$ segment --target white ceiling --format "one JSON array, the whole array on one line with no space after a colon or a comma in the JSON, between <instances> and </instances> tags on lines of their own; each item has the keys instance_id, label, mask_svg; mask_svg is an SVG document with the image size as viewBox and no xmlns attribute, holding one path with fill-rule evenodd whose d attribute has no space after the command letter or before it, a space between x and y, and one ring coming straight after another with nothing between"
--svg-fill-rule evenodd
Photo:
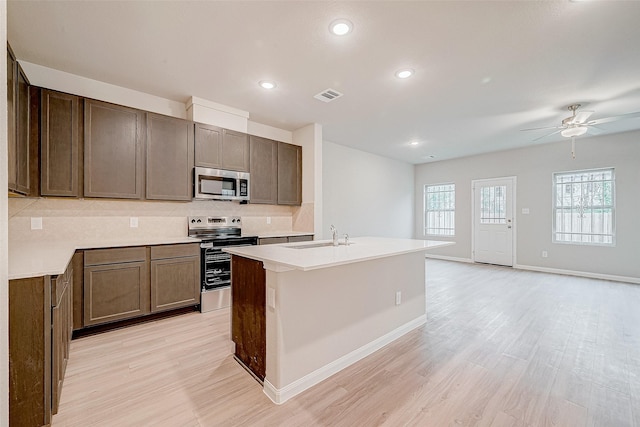
<instances>
[{"instance_id":1,"label":"white ceiling","mask_svg":"<svg viewBox=\"0 0 640 427\"><path fill-rule=\"evenodd\" d=\"M558 125L569 113L565 107L579 101L584 109L595 110L591 120L640 110L640 1L413 1L360 1L356 2L324 1L8 1L8 38L18 59L182 102L192 95L251 112L251 120L292 131L313 122L323 125L323 139L415 164L530 145L547 131L519 132L524 128ZM327 32L330 21L346 17L355 24L352 34L340 38ZM606 133L640 129L640 118L603 124ZM344 93L343 97L327 104L312 97L328 87ZM394 72L402 67L412 67L417 73L407 81L394 78ZM274 79L279 86L269 93L257 85L262 79ZM558 135L534 143L552 142L564 139ZM418 146L408 146L411 140L421 141Z\"/></svg>"}]
</instances>

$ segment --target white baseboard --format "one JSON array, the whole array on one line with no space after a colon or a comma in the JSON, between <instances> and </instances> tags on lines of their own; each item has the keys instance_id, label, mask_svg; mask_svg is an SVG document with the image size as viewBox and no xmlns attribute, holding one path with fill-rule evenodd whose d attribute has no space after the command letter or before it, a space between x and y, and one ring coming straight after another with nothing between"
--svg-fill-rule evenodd
<instances>
[{"instance_id":1,"label":"white baseboard","mask_svg":"<svg viewBox=\"0 0 640 427\"><path fill-rule=\"evenodd\" d=\"M633 277L612 275L606 274L594 273L561 269L543 267L526 265L517 264L512 267L517 269L534 271L582 277L606 280L622 282L636 284L640 284L640 278Z\"/></svg>"},{"instance_id":2,"label":"white baseboard","mask_svg":"<svg viewBox=\"0 0 640 427\"><path fill-rule=\"evenodd\" d=\"M285 402L300 393L326 379L345 368L355 363L416 328L426 323L426 313L369 343L322 367L289 384L279 390L265 378L263 391L275 404L281 404Z\"/></svg>"},{"instance_id":3,"label":"white baseboard","mask_svg":"<svg viewBox=\"0 0 640 427\"><path fill-rule=\"evenodd\" d=\"M458 262L473 263L473 260L469 258L464 258L447 256L437 255L427 253L425 257L428 258L443 260L452 261Z\"/></svg>"}]
</instances>

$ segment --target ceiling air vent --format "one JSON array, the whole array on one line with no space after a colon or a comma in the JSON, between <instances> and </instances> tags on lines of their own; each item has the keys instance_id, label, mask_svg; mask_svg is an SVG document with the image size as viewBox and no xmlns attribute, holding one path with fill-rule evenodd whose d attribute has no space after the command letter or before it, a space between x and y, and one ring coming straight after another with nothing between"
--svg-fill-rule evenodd
<instances>
[{"instance_id":1,"label":"ceiling air vent","mask_svg":"<svg viewBox=\"0 0 640 427\"><path fill-rule=\"evenodd\" d=\"M324 102L329 102L343 96L343 94L333 89L327 89L314 96L314 98Z\"/></svg>"}]
</instances>

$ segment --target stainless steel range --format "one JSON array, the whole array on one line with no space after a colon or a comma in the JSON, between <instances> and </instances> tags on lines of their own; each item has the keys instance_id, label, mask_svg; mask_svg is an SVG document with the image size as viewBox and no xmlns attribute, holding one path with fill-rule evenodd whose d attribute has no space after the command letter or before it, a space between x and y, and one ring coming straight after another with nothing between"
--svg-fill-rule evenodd
<instances>
[{"instance_id":1,"label":"stainless steel range","mask_svg":"<svg viewBox=\"0 0 640 427\"><path fill-rule=\"evenodd\" d=\"M231 255L222 251L223 247L257 245L257 236L242 236L241 223L241 217L224 217L194 216L188 218L188 236L202 239L201 246L201 312L210 311L230 306L231 298Z\"/></svg>"}]
</instances>

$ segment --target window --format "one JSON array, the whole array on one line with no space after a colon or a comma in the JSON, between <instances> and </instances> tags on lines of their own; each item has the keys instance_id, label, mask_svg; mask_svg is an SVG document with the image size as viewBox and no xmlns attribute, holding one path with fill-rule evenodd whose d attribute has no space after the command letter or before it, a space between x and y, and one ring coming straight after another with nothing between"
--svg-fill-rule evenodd
<instances>
[{"instance_id":1,"label":"window","mask_svg":"<svg viewBox=\"0 0 640 427\"><path fill-rule=\"evenodd\" d=\"M499 186L482 187L480 195L480 207L481 205L480 220L480 224L506 224L506 186L503 185Z\"/></svg>"},{"instance_id":2,"label":"window","mask_svg":"<svg viewBox=\"0 0 640 427\"><path fill-rule=\"evenodd\" d=\"M424 190L424 235L432 235L451 236L455 235L455 184L443 184L439 185L425 185Z\"/></svg>"},{"instance_id":3,"label":"window","mask_svg":"<svg viewBox=\"0 0 640 427\"><path fill-rule=\"evenodd\" d=\"M557 173L553 175L554 196L553 241L563 243L574 243L614 245L615 195L615 180L613 168Z\"/></svg>"}]
</instances>

